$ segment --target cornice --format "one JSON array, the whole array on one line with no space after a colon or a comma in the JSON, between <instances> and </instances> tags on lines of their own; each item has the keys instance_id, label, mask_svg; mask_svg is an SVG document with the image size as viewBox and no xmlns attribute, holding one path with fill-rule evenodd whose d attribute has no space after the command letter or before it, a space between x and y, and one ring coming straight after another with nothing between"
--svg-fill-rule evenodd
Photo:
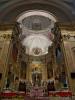
<instances>
[{"instance_id":1,"label":"cornice","mask_svg":"<svg viewBox=\"0 0 75 100\"><path fill-rule=\"evenodd\" d=\"M13 29L15 24L0 24L0 30L8 30Z\"/></svg>"},{"instance_id":2,"label":"cornice","mask_svg":"<svg viewBox=\"0 0 75 100\"><path fill-rule=\"evenodd\" d=\"M59 26L61 30L66 30L71 31L75 31L75 23L71 24L73 23L57 23Z\"/></svg>"}]
</instances>

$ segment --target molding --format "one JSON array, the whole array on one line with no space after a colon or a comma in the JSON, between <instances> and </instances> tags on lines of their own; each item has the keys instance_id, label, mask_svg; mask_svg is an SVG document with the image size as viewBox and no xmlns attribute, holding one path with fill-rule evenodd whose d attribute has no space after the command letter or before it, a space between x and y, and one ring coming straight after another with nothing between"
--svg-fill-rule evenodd
<instances>
[{"instance_id":1,"label":"molding","mask_svg":"<svg viewBox=\"0 0 75 100\"><path fill-rule=\"evenodd\" d=\"M3 30L8 30L13 29L15 24L0 24L0 31L2 30L5 31Z\"/></svg>"},{"instance_id":2,"label":"molding","mask_svg":"<svg viewBox=\"0 0 75 100\"><path fill-rule=\"evenodd\" d=\"M75 31L75 24L69 23L56 23L58 24L60 29L62 30Z\"/></svg>"}]
</instances>

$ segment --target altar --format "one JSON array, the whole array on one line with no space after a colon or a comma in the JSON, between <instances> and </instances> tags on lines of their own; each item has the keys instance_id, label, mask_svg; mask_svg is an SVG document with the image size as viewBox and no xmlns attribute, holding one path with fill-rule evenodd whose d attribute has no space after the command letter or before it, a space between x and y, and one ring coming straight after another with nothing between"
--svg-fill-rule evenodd
<instances>
[{"instance_id":1,"label":"altar","mask_svg":"<svg viewBox=\"0 0 75 100\"><path fill-rule=\"evenodd\" d=\"M30 92L30 96L37 97L43 97L44 96L44 92L42 91L45 90L41 87L36 86L32 88Z\"/></svg>"}]
</instances>

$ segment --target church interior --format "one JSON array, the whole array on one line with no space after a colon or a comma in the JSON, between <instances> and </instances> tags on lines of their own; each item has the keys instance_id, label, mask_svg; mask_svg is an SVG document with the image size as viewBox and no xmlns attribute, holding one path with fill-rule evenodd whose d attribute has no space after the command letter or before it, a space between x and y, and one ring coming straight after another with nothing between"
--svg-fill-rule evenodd
<instances>
[{"instance_id":1,"label":"church interior","mask_svg":"<svg viewBox=\"0 0 75 100\"><path fill-rule=\"evenodd\" d=\"M75 100L75 2L72 0L9 0L0 0L0 100Z\"/></svg>"}]
</instances>

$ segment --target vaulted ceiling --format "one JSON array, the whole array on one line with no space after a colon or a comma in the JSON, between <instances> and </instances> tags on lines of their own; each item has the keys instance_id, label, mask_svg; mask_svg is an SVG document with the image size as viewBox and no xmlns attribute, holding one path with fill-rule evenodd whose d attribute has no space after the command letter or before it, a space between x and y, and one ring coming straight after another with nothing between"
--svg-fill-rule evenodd
<instances>
[{"instance_id":1,"label":"vaulted ceiling","mask_svg":"<svg viewBox=\"0 0 75 100\"><path fill-rule=\"evenodd\" d=\"M19 15L24 12L28 10L38 9L43 10L49 11L50 12L55 15L59 23L60 22L64 22L75 23L75 2L74 4L73 0L0 0L0 22L1 24L6 23L14 23Z\"/></svg>"}]
</instances>

